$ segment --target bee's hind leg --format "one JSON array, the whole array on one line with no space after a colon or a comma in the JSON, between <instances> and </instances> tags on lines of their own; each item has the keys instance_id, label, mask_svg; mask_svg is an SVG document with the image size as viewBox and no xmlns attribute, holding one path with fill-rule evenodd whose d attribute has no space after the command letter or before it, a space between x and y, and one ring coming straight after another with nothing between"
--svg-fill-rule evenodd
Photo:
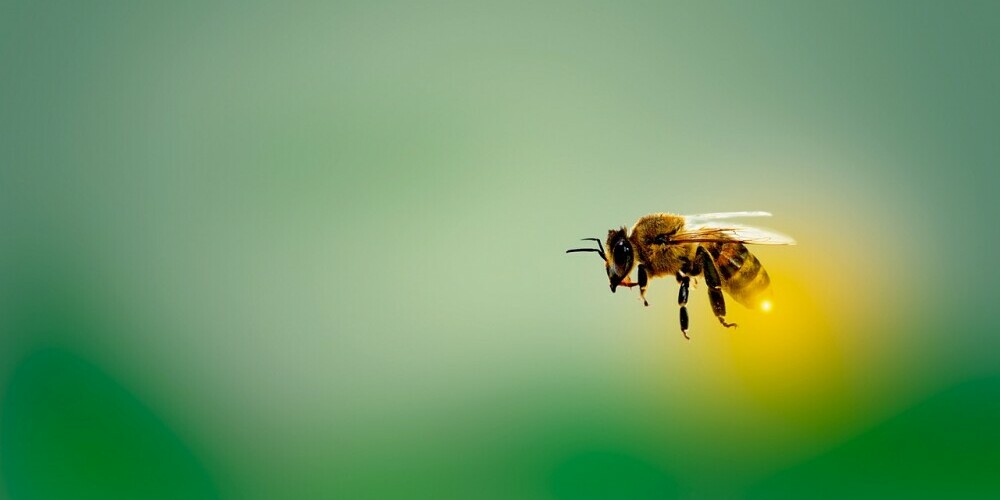
<instances>
[{"instance_id":1,"label":"bee's hind leg","mask_svg":"<svg viewBox=\"0 0 1000 500\"><path fill-rule=\"evenodd\" d=\"M686 339L691 340L687 333L689 321L688 313L686 307L688 297L690 278L679 273L675 274L680 285L678 299L678 303L680 307L680 324L682 333Z\"/></svg>"},{"instance_id":2,"label":"bee's hind leg","mask_svg":"<svg viewBox=\"0 0 1000 500\"><path fill-rule=\"evenodd\" d=\"M716 267L709 253L703 247L699 247L697 252L701 259L704 277L708 290L709 299L714 313L722 325L729 328L738 326L734 323L729 323L725 321L726 308L725 300L721 288L721 281Z\"/></svg>"}]
</instances>

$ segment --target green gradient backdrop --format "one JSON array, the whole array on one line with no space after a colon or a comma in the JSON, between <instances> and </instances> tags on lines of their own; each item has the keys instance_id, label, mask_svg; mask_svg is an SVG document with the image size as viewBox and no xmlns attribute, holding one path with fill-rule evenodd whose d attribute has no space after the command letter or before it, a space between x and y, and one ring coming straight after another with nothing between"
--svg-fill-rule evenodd
<instances>
[{"instance_id":1,"label":"green gradient backdrop","mask_svg":"<svg viewBox=\"0 0 1000 500\"><path fill-rule=\"evenodd\" d=\"M872 2L665 5L658 3L323 3L284 7L253 3L1 2L0 13L0 469L7 497L438 498L532 497L997 495L1000 491L1000 342L996 338L997 160L1000 150L1000 11L996 3ZM768 224L798 238L798 247L759 249L774 284L778 305L767 315L731 306L738 331L724 331L711 317L702 287L692 295L692 342L679 335L672 279L652 282L649 308L640 307L634 291L611 295L598 260L562 250L652 211L694 212L767 209L776 215Z\"/></svg>"}]
</instances>

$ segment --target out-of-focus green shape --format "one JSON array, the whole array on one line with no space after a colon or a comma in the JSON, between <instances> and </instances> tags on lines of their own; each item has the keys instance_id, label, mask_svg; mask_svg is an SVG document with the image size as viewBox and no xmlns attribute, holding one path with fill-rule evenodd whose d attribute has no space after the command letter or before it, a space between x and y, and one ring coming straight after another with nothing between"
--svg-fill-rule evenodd
<instances>
[{"instance_id":1,"label":"out-of-focus green shape","mask_svg":"<svg viewBox=\"0 0 1000 500\"><path fill-rule=\"evenodd\" d=\"M817 498L868 498L996 498L1000 497L1000 476L997 472L1000 453L1000 376L964 383L939 393L826 454L770 477L749 491L752 496L766 498Z\"/></svg>"},{"instance_id":2,"label":"out-of-focus green shape","mask_svg":"<svg viewBox=\"0 0 1000 500\"><path fill-rule=\"evenodd\" d=\"M586 499L595 498L656 498L673 497L677 495L678 487L673 478L654 464L628 454L612 450L586 450L571 456L557 466L551 475L552 493L558 498Z\"/></svg>"},{"instance_id":3,"label":"out-of-focus green shape","mask_svg":"<svg viewBox=\"0 0 1000 500\"><path fill-rule=\"evenodd\" d=\"M3 416L0 422L0 460L8 494L11 499L108 498L214 498L218 496L206 472L192 453L170 429L138 399L97 367L71 353L47 348L27 356L19 365L10 381L3 404Z\"/></svg>"}]
</instances>

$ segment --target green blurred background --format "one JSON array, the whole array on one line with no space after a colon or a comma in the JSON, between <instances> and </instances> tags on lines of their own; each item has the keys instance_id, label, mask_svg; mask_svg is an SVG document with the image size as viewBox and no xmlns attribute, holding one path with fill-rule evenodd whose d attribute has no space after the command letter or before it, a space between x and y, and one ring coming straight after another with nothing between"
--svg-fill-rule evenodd
<instances>
[{"instance_id":1,"label":"green blurred background","mask_svg":"<svg viewBox=\"0 0 1000 500\"><path fill-rule=\"evenodd\" d=\"M0 11L0 473L7 498L532 498L1000 496L1000 340L996 338L997 160L1000 153L1000 5L995 2L664 3L572 2L307 3L294 6L251 2L1 2ZM776 214L765 225L795 236L800 245L755 250L770 272L777 301L769 315L729 306L739 330L724 330L712 318L703 285L692 292L692 341L679 335L674 280L652 281L647 309L630 289L612 296L597 258L562 251L651 212L691 213L764 209Z\"/></svg>"}]
</instances>

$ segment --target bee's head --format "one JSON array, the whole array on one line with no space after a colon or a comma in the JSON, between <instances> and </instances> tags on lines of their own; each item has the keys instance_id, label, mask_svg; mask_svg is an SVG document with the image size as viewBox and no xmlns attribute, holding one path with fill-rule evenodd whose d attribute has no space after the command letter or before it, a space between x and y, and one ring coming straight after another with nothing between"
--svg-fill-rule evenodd
<instances>
[{"instance_id":1,"label":"bee's head","mask_svg":"<svg viewBox=\"0 0 1000 500\"><path fill-rule=\"evenodd\" d=\"M630 273L634 264L634 256L632 246L627 237L626 229L624 227L617 230L609 230L607 240L607 244L610 254L606 260L607 273L610 283L611 292L615 292L616 288Z\"/></svg>"},{"instance_id":2,"label":"bee's head","mask_svg":"<svg viewBox=\"0 0 1000 500\"><path fill-rule=\"evenodd\" d=\"M567 253L578 252L597 252L605 262L606 270L610 283L611 292L615 292L616 288L629 274L634 264L633 250L624 227L617 230L610 230L608 235L607 246L610 251L610 255L606 254L599 238L583 238L589 240L597 242L598 248L582 248L567 250Z\"/></svg>"}]
</instances>

